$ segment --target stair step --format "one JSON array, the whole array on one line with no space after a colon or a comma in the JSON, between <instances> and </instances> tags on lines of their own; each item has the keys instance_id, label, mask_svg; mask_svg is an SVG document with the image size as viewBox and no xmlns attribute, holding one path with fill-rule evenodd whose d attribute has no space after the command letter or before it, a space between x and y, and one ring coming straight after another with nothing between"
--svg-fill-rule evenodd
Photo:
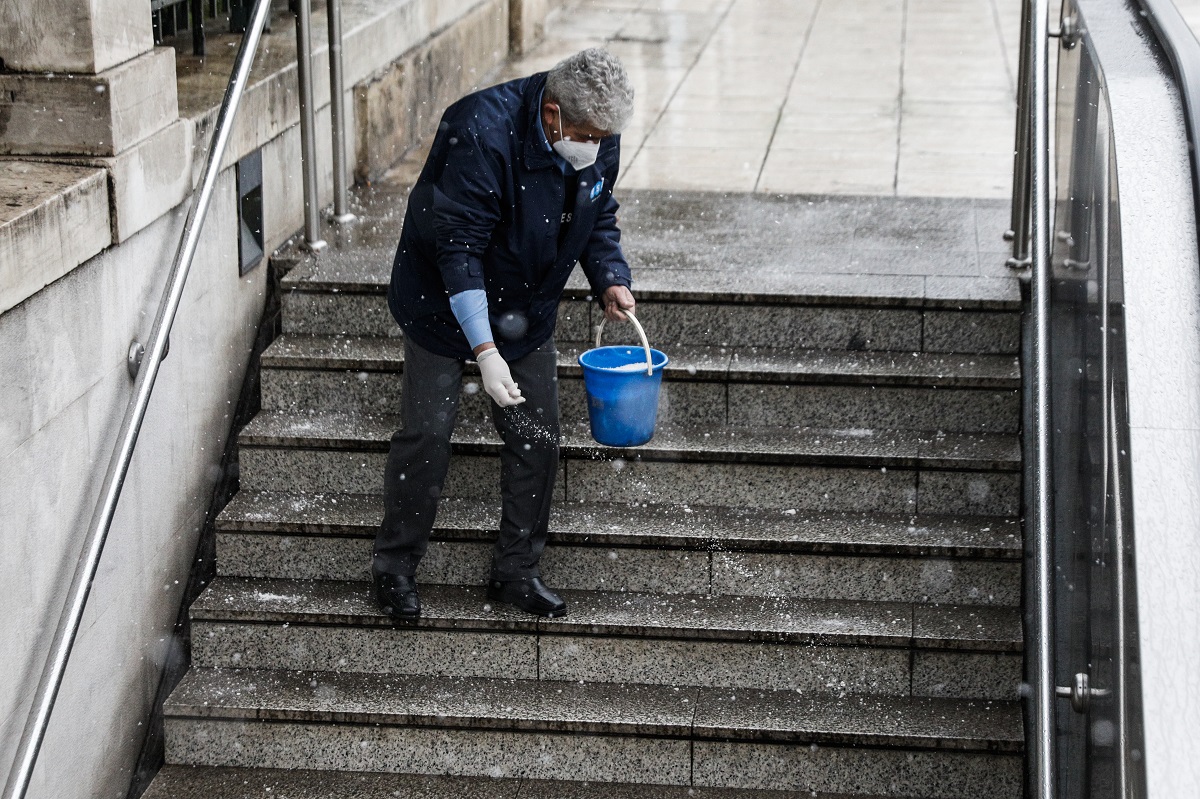
<instances>
[{"instance_id":1,"label":"stair step","mask_svg":"<svg viewBox=\"0 0 1200 799\"><path fill-rule=\"evenodd\" d=\"M1018 389L1020 385L1019 361L1011 355L962 355L916 352L911 353L816 350L781 350L739 347L684 347L671 348L671 361L663 372L666 379L726 380L784 383L845 383L878 386L963 387L977 388ZM312 369L393 372L403 371L404 345L402 338L285 335L275 340L262 357L262 368ZM582 371L576 359L586 346L568 343L559 346L559 376L579 377ZM467 367L472 374L478 371L472 366Z\"/></svg>"},{"instance_id":2,"label":"stair step","mask_svg":"<svg viewBox=\"0 0 1200 799\"><path fill-rule=\"evenodd\" d=\"M730 596L724 597L562 590L570 610L567 619L543 620L489 601L481 588L423 585L423 616L417 622L398 625L376 608L367 583L218 578L192 607L193 665L201 666L555 680L763 689L796 689L811 694L867 693L874 695L1013 699L1021 679L1020 622L1016 609L1007 609Z\"/></svg>"},{"instance_id":3,"label":"stair step","mask_svg":"<svg viewBox=\"0 0 1200 799\"><path fill-rule=\"evenodd\" d=\"M971 794L1017 799L1021 795L1023 746L1020 707L1016 702L975 702L943 699L815 698L789 691L769 692L564 682L397 677L382 675L192 669L165 704L167 762L206 765L416 773L810 791L951 799Z\"/></svg>"},{"instance_id":4,"label":"stair step","mask_svg":"<svg viewBox=\"0 0 1200 799\"><path fill-rule=\"evenodd\" d=\"M827 430L770 427L738 428L707 426L658 430L652 440L643 446L626 448L598 446L591 438L585 424L565 427L561 449L565 457L582 459L615 458L699 462L846 466L872 468L888 467L1016 472L1021 466L1020 443L1015 435L976 433L919 434L913 431L855 429ZM324 450L385 451L400 422L397 416L318 412L261 411L239 434L241 447L287 447ZM480 426L462 426L456 429L452 441L455 451L466 454L491 454L500 452L501 442L494 430Z\"/></svg>"},{"instance_id":5,"label":"stair step","mask_svg":"<svg viewBox=\"0 0 1200 799\"><path fill-rule=\"evenodd\" d=\"M357 799L557 799L882 799L859 794L854 795L804 791L766 791L617 783L586 783L549 780L507 779L333 771L167 765L159 773L142 799L330 799L334 797L353 797Z\"/></svg>"},{"instance_id":6,"label":"stair step","mask_svg":"<svg viewBox=\"0 0 1200 799\"><path fill-rule=\"evenodd\" d=\"M552 507L551 542L542 559L543 574L560 588L714 594L985 605L1016 605L1020 598L1019 521L994 518L965 519L857 514L671 506L558 503ZM218 519L218 571L224 576L365 580L379 512L379 497L258 493L243 490ZM417 574L422 583L480 585L488 571L498 503L443 496L433 540Z\"/></svg>"},{"instance_id":7,"label":"stair step","mask_svg":"<svg viewBox=\"0 0 1200 799\"><path fill-rule=\"evenodd\" d=\"M1020 396L1015 389L1016 361L1010 356L945 356L916 353L767 353L714 348L671 348L658 412L660 425L775 426L829 428L882 428L930 431L1016 433L1019 424ZM403 344L401 340L292 336L276 342L264 355L262 378L262 407L267 410L318 411L349 411L372 414L395 413L402 393ZM575 359L584 347L567 344L559 347L559 394L562 419L586 420L588 411L581 370ZM471 364L459 402L459 421L490 424L493 403L479 387Z\"/></svg>"},{"instance_id":8,"label":"stair step","mask_svg":"<svg viewBox=\"0 0 1200 799\"><path fill-rule=\"evenodd\" d=\"M516 731L561 732L830 745L906 747L911 749L1017 753L1023 749L1022 717L1017 702L855 696L838 698L805 696L794 691L740 691L669 686L598 684L556 681L421 677L355 673L197 668L191 669L163 706L168 718L286 721Z\"/></svg>"},{"instance_id":9,"label":"stair step","mask_svg":"<svg viewBox=\"0 0 1200 799\"><path fill-rule=\"evenodd\" d=\"M1022 556L1020 519L990 517L913 516L877 513L825 513L783 508L769 510L710 506L699 509L678 505L638 505L627 503L571 503L555 503L551 511L550 534L555 544L607 547L663 547L694 550L826 553L923 557L957 557L1019 560ZM373 538L382 518L382 499L379 495L281 493L244 490L238 493L217 518L217 530L286 534ZM500 520L497 503L478 499L446 497L439 504L434 540L493 541Z\"/></svg>"},{"instance_id":10,"label":"stair step","mask_svg":"<svg viewBox=\"0 0 1200 799\"><path fill-rule=\"evenodd\" d=\"M595 635L620 637L800 644L946 648L976 651L1019 652L1023 648L1019 614L1015 609L790 599L742 596L664 595L607 591L562 591L569 605L568 618L542 619L487 599L482 588L455 586L422 586L422 617L402 629L497 631L530 631L548 635ZM190 608L193 621L225 621L392 628L397 625L376 607L366 583L339 581L301 581L218 577Z\"/></svg>"},{"instance_id":11,"label":"stair step","mask_svg":"<svg viewBox=\"0 0 1200 799\"><path fill-rule=\"evenodd\" d=\"M728 290L729 280L723 276L714 280L714 290L682 291L665 286L656 292L637 286L639 317L653 346L668 351L678 346L731 346L773 348L786 341L789 347L811 349L951 353L1017 354L1020 347L1019 300L1001 302L1002 310L992 310L992 303L957 300L936 300L925 306L922 300L881 298L870 296L872 279L850 281L852 289L845 298L811 297L799 286L786 286L781 293L743 294ZM285 286L283 330L289 334L393 337L401 333L388 308L384 284L359 290ZM591 342L600 315L585 298L589 290L568 288L560 305L555 337L558 342ZM634 332L605 329L606 343L633 343ZM692 274L672 273L669 280L692 282Z\"/></svg>"}]
</instances>

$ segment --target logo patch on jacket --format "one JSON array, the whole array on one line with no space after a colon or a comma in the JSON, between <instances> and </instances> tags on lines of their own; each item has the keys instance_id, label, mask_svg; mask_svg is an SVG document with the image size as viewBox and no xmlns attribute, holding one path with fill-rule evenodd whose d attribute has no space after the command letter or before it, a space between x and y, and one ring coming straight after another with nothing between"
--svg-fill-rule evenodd
<instances>
[{"instance_id":1,"label":"logo patch on jacket","mask_svg":"<svg viewBox=\"0 0 1200 799\"><path fill-rule=\"evenodd\" d=\"M602 178L594 184L590 192L589 199L590 201L594 201L601 195L604 185L604 178Z\"/></svg>"}]
</instances>

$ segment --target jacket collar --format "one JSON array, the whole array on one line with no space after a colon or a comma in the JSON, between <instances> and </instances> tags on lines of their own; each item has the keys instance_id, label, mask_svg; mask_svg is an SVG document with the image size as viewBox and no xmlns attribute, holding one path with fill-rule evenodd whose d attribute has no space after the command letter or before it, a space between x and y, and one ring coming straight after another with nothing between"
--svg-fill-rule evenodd
<instances>
[{"instance_id":1,"label":"jacket collar","mask_svg":"<svg viewBox=\"0 0 1200 799\"><path fill-rule=\"evenodd\" d=\"M539 98L542 94L546 80L546 72L534 74L527 83L522 100L525 113L526 127L524 149L525 168L532 170L550 167L558 168L552 153L547 151L541 146L540 124L541 126Z\"/></svg>"}]
</instances>

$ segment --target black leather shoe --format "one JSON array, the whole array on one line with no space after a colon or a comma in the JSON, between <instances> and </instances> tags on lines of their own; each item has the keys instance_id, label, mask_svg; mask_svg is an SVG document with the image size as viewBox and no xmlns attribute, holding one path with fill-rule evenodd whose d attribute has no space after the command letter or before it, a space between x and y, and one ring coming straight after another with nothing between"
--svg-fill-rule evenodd
<instances>
[{"instance_id":1,"label":"black leather shoe","mask_svg":"<svg viewBox=\"0 0 1200 799\"><path fill-rule=\"evenodd\" d=\"M562 617L567 613L566 603L545 584L540 577L507 581L492 580L489 584L487 594L490 599L512 605L528 613L549 618Z\"/></svg>"},{"instance_id":2,"label":"black leather shoe","mask_svg":"<svg viewBox=\"0 0 1200 799\"><path fill-rule=\"evenodd\" d=\"M372 580L374 597L383 611L394 619L410 621L419 618L421 607L415 578L383 573L375 573Z\"/></svg>"}]
</instances>

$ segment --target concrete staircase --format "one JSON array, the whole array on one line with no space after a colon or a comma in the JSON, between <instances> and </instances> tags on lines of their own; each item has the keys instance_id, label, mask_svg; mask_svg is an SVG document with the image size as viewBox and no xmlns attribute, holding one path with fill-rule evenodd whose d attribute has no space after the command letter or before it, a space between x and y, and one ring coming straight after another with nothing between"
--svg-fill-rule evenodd
<instances>
[{"instance_id":1,"label":"concrete staircase","mask_svg":"<svg viewBox=\"0 0 1200 799\"><path fill-rule=\"evenodd\" d=\"M218 520L218 577L192 607L193 667L166 704L167 765L147 797L655 797L1020 797L1022 792L1020 564L1019 331L1016 288L948 292L931 279L856 278L757 267L792 247L799 232L861 223L868 208L831 201L688 197L638 192L622 213L642 319L653 344L669 353L659 431L649 445L624 451L599 447L589 438L578 355L598 318L581 283L573 284L558 325L564 456L543 575L570 603L566 619L542 620L488 602L481 589L498 514L498 438L486 421L486 396L468 384L434 541L419 575L425 611L418 625L396 626L368 597L370 542L381 515L381 480L403 364L403 346L383 298L403 207L403 192L377 190L364 196L363 222L317 260L300 259L286 280L284 333L262 357L262 412L240 435L241 491Z\"/></svg>"}]
</instances>

